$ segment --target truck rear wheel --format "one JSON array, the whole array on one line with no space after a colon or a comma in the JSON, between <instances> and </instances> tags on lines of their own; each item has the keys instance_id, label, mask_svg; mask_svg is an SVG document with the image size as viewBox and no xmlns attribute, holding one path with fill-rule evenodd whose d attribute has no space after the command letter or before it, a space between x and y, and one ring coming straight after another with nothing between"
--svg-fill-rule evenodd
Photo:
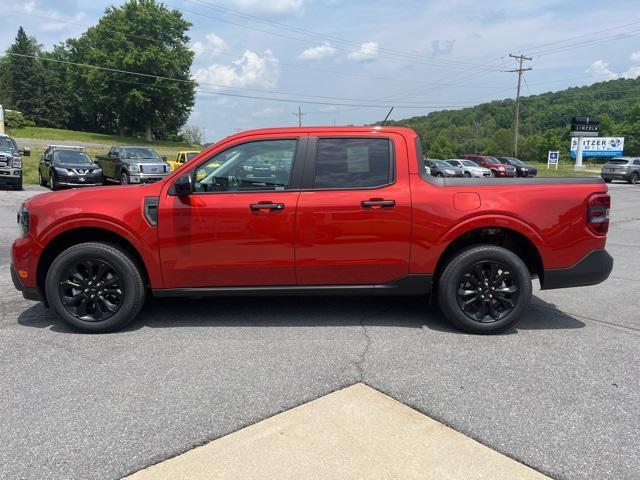
<instances>
[{"instance_id":1,"label":"truck rear wheel","mask_svg":"<svg viewBox=\"0 0 640 480\"><path fill-rule=\"evenodd\" d=\"M500 332L514 325L520 318L530 302L532 288L529 270L522 260L511 251L504 248L490 245L480 245L463 250L447 264L438 282L438 299L441 310L453 325L460 329L471 333L486 334Z\"/></svg>"},{"instance_id":2,"label":"truck rear wheel","mask_svg":"<svg viewBox=\"0 0 640 480\"><path fill-rule=\"evenodd\" d=\"M46 274L45 287L47 299L51 307L61 319L81 331L95 333L111 332L122 328L136 317L144 304L146 293L143 277L138 266L125 252L109 244L91 242L76 245L69 248L56 257Z\"/></svg>"}]
</instances>

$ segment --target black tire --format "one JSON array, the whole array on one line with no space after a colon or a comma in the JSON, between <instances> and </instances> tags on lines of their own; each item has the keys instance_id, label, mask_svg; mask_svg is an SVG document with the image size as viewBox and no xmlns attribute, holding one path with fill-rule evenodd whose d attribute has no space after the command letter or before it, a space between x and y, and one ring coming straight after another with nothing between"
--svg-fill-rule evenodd
<instances>
[{"instance_id":1,"label":"black tire","mask_svg":"<svg viewBox=\"0 0 640 480\"><path fill-rule=\"evenodd\" d=\"M634 184L634 185L638 183L639 179L639 176L637 172L633 172L631 176L630 175L629 183Z\"/></svg>"},{"instance_id":2,"label":"black tire","mask_svg":"<svg viewBox=\"0 0 640 480\"><path fill-rule=\"evenodd\" d=\"M612 181L612 179L610 178L604 178L605 183L611 183Z\"/></svg>"},{"instance_id":3,"label":"black tire","mask_svg":"<svg viewBox=\"0 0 640 480\"><path fill-rule=\"evenodd\" d=\"M59 189L55 179L55 176L50 171L48 185L51 190L54 191Z\"/></svg>"},{"instance_id":4,"label":"black tire","mask_svg":"<svg viewBox=\"0 0 640 480\"><path fill-rule=\"evenodd\" d=\"M466 332L481 334L497 333L514 325L520 318L529 304L532 290L531 277L528 268L516 254L504 248L490 245L480 245L464 249L446 265L437 285L437 297L441 310L453 325ZM466 304L467 312L462 308Z\"/></svg>"},{"instance_id":5,"label":"black tire","mask_svg":"<svg viewBox=\"0 0 640 480\"><path fill-rule=\"evenodd\" d=\"M120 182L122 185L126 185L130 184L130 179L128 174L125 170L121 173Z\"/></svg>"},{"instance_id":6,"label":"black tire","mask_svg":"<svg viewBox=\"0 0 640 480\"><path fill-rule=\"evenodd\" d=\"M491 177L495 177L497 176L494 170L491 170Z\"/></svg>"},{"instance_id":7,"label":"black tire","mask_svg":"<svg viewBox=\"0 0 640 480\"><path fill-rule=\"evenodd\" d=\"M121 329L135 318L144 305L146 294L145 284L140 269L127 253L109 244L94 242L77 244L67 249L55 258L47 273L45 283L45 292L50 306L62 320L79 330L90 333L105 333Z\"/></svg>"},{"instance_id":8,"label":"black tire","mask_svg":"<svg viewBox=\"0 0 640 480\"><path fill-rule=\"evenodd\" d=\"M42 173L39 167L38 172L39 185L44 187L45 185L46 187L46 182L42 176Z\"/></svg>"},{"instance_id":9,"label":"black tire","mask_svg":"<svg viewBox=\"0 0 640 480\"><path fill-rule=\"evenodd\" d=\"M464 172L465 177L469 178L471 177L471 173L467 171Z\"/></svg>"},{"instance_id":10,"label":"black tire","mask_svg":"<svg viewBox=\"0 0 640 480\"><path fill-rule=\"evenodd\" d=\"M13 188L18 191L22 191L23 189L23 182L21 177Z\"/></svg>"},{"instance_id":11,"label":"black tire","mask_svg":"<svg viewBox=\"0 0 640 480\"><path fill-rule=\"evenodd\" d=\"M439 172L435 174L435 177L443 177L445 176L441 173Z\"/></svg>"}]
</instances>

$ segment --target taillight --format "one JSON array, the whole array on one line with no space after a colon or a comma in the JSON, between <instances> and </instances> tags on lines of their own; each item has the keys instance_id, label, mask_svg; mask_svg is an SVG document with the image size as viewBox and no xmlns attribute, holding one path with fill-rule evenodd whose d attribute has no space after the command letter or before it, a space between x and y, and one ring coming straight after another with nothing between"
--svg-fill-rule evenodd
<instances>
[{"instance_id":1,"label":"taillight","mask_svg":"<svg viewBox=\"0 0 640 480\"><path fill-rule=\"evenodd\" d=\"M611 200L609 194L593 194L588 198L587 217L587 224L589 228L594 234L603 236L607 234L609 226L609 213Z\"/></svg>"}]
</instances>

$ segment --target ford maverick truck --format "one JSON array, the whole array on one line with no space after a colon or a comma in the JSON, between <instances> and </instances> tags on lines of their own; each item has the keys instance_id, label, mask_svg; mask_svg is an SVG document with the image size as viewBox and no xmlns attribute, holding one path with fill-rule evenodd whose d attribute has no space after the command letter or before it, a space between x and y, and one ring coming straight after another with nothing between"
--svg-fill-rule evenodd
<instances>
[{"instance_id":1,"label":"ford maverick truck","mask_svg":"<svg viewBox=\"0 0 640 480\"><path fill-rule=\"evenodd\" d=\"M419 138L413 130L396 127L313 127L257 130L239 133L218 142L158 182L137 187L100 187L40 194L23 203L17 215L22 235L13 243L11 273L15 285L26 298L41 301L63 320L86 332L103 332L121 329L142 310L146 297L315 294L332 295L415 295L434 300L454 326L472 333L493 333L513 326L527 309L532 293L532 279L537 278L542 289L594 285L607 279L614 261L605 249L610 203L606 184L599 178L552 178L514 179L435 178L426 172Z\"/></svg>"}]
</instances>

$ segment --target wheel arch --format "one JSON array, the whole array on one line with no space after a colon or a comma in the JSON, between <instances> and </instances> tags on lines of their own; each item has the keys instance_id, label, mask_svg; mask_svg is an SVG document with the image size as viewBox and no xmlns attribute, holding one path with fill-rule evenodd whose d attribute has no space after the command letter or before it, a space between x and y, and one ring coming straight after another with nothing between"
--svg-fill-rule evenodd
<instances>
[{"instance_id":1,"label":"wheel arch","mask_svg":"<svg viewBox=\"0 0 640 480\"><path fill-rule=\"evenodd\" d=\"M138 267L139 267L146 285L150 284L149 271L142 256L136 247L128 240L123 236L108 229L97 227L80 227L65 231L52 238L46 245L39 257L36 272L36 285L38 289L43 295L45 304L47 303L45 291L45 281L48 270L55 258L66 249L74 245L87 242L101 242L116 246L129 254Z\"/></svg>"},{"instance_id":2,"label":"wheel arch","mask_svg":"<svg viewBox=\"0 0 640 480\"><path fill-rule=\"evenodd\" d=\"M539 249L530 237L512 226L497 225L481 226L469 229L452 238L438 260L434 274L434 279L437 280L448 263L461 250L468 247L478 245L493 245L505 248L513 252L521 258L531 273L532 277L538 277L543 281L544 265Z\"/></svg>"}]
</instances>

